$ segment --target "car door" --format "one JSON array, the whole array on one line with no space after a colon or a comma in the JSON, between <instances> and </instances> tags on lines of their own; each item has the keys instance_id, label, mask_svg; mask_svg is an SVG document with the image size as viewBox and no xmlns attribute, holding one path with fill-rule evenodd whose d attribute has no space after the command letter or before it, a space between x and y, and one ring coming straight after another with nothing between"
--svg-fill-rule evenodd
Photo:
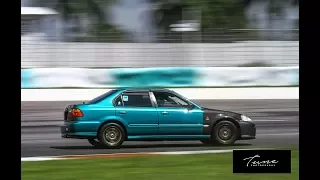
<instances>
[{"instance_id":1,"label":"car door","mask_svg":"<svg viewBox=\"0 0 320 180\"><path fill-rule=\"evenodd\" d=\"M116 107L116 116L127 122L128 126L127 132L129 136L136 135L158 135L158 115L154 104L150 99L150 95L148 91L131 91L129 92L125 92L120 95L115 101Z\"/></svg>"},{"instance_id":2,"label":"car door","mask_svg":"<svg viewBox=\"0 0 320 180\"><path fill-rule=\"evenodd\" d=\"M164 91L154 91L151 95L155 100L157 104L157 110L159 118L159 135L203 135L203 114L201 110L196 108L188 109L188 105L190 108L190 103L186 100L181 97L170 92Z\"/></svg>"}]
</instances>

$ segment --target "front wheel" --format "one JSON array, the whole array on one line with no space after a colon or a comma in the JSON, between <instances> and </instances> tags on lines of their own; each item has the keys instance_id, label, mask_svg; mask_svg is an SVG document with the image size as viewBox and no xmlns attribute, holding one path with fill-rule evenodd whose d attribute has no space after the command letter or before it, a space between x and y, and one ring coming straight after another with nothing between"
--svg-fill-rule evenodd
<instances>
[{"instance_id":1,"label":"front wheel","mask_svg":"<svg viewBox=\"0 0 320 180\"><path fill-rule=\"evenodd\" d=\"M213 135L214 142L220 145L232 145L237 140L237 136L238 130L235 124L229 121L220 121L214 126Z\"/></svg>"},{"instance_id":2,"label":"front wheel","mask_svg":"<svg viewBox=\"0 0 320 180\"><path fill-rule=\"evenodd\" d=\"M95 147L100 147L101 145L101 144L98 139L92 138L93 139L88 139L88 142Z\"/></svg>"},{"instance_id":3,"label":"front wheel","mask_svg":"<svg viewBox=\"0 0 320 180\"><path fill-rule=\"evenodd\" d=\"M109 123L102 126L99 132L99 135L100 143L104 145L109 148L119 148L122 144L124 141L126 136L125 133L124 129L118 124L114 123Z\"/></svg>"},{"instance_id":4,"label":"front wheel","mask_svg":"<svg viewBox=\"0 0 320 180\"><path fill-rule=\"evenodd\" d=\"M204 144L209 145L213 144L213 141L210 139L205 139L203 140L199 140Z\"/></svg>"}]
</instances>

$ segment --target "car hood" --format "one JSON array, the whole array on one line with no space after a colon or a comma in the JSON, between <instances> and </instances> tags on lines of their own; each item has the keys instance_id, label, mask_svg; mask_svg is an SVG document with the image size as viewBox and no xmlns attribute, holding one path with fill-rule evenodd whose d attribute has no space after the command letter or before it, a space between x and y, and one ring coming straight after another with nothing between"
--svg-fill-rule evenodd
<instances>
[{"instance_id":1,"label":"car hood","mask_svg":"<svg viewBox=\"0 0 320 180\"><path fill-rule=\"evenodd\" d=\"M215 109L210 108L202 107L202 110L207 111L208 111L219 114L222 113L220 114L225 114L225 115L234 117L239 118L241 118L241 114L239 113L234 112L230 111Z\"/></svg>"}]
</instances>

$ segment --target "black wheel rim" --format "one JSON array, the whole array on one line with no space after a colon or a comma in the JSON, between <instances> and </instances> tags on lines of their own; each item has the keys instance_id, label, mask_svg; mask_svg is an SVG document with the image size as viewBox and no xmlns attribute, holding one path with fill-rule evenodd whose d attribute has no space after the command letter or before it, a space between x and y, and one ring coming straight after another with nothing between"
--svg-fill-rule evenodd
<instances>
[{"instance_id":1,"label":"black wheel rim","mask_svg":"<svg viewBox=\"0 0 320 180\"><path fill-rule=\"evenodd\" d=\"M232 139L233 135L233 132L232 128L228 125L223 125L219 127L218 131L218 135L220 139L226 141Z\"/></svg>"},{"instance_id":2,"label":"black wheel rim","mask_svg":"<svg viewBox=\"0 0 320 180\"><path fill-rule=\"evenodd\" d=\"M114 126L110 127L109 127L105 129L103 135L104 133L104 138L107 143L111 146L117 145L121 140L122 136L122 134L119 128L118 128Z\"/></svg>"}]
</instances>

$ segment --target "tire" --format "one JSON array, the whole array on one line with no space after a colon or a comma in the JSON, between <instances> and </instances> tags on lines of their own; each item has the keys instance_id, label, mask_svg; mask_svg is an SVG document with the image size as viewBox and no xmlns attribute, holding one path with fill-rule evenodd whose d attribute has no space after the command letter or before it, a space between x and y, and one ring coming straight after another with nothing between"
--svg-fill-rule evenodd
<instances>
[{"instance_id":1,"label":"tire","mask_svg":"<svg viewBox=\"0 0 320 180\"><path fill-rule=\"evenodd\" d=\"M95 147L101 147L101 144L99 140L95 138L91 138L93 139L88 139L88 142Z\"/></svg>"},{"instance_id":2,"label":"tire","mask_svg":"<svg viewBox=\"0 0 320 180\"><path fill-rule=\"evenodd\" d=\"M227 121L223 120L223 121L218 122L214 127L212 136L214 141L214 144L223 145L232 145L237 139L238 130L235 124L229 121Z\"/></svg>"},{"instance_id":3,"label":"tire","mask_svg":"<svg viewBox=\"0 0 320 180\"><path fill-rule=\"evenodd\" d=\"M99 137L100 143L108 148L120 148L120 147L126 138L126 135L124 130L119 124L115 123L109 123L102 126L99 131Z\"/></svg>"},{"instance_id":4,"label":"tire","mask_svg":"<svg viewBox=\"0 0 320 180\"><path fill-rule=\"evenodd\" d=\"M213 143L214 142L210 139L205 139L204 140L200 140L203 144L210 145L208 144L212 145Z\"/></svg>"}]
</instances>

